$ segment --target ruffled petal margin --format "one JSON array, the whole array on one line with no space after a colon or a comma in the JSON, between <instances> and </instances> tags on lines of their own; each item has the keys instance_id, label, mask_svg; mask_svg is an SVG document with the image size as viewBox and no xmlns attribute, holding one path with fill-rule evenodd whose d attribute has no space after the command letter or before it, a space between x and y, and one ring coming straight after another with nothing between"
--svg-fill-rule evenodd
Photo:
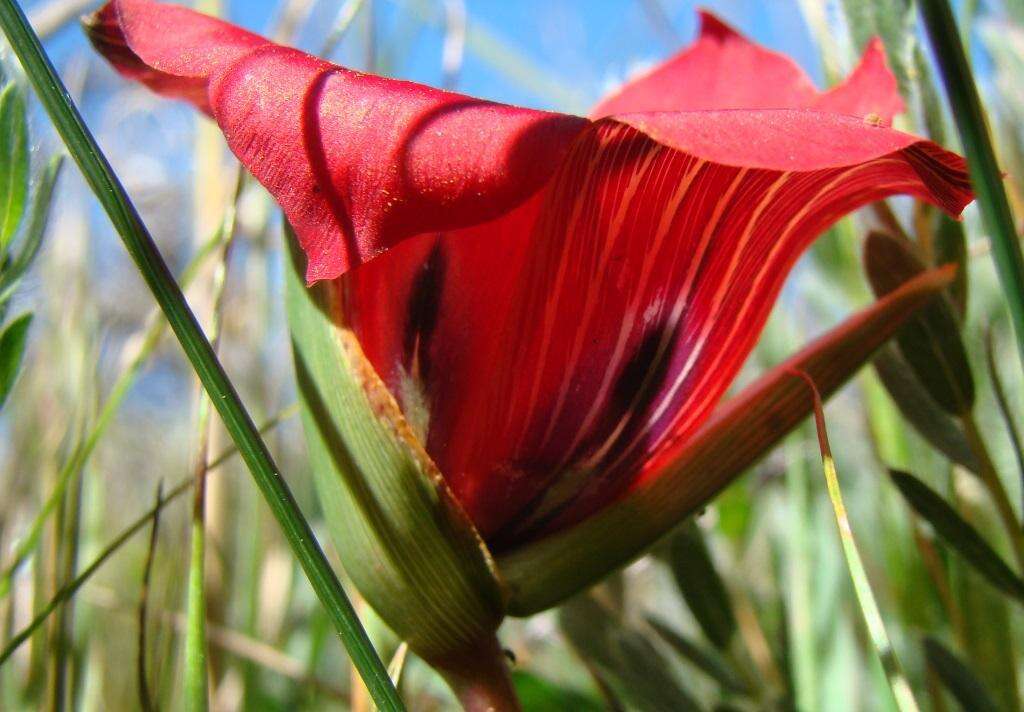
<instances>
[{"instance_id":1,"label":"ruffled petal margin","mask_svg":"<svg viewBox=\"0 0 1024 712\"><path fill-rule=\"evenodd\" d=\"M877 38L870 41L859 64L845 81L828 91L819 92L805 73L791 58L755 44L708 11L702 11L699 37L693 44L606 97L591 113L592 119L627 113L672 111L677 112L712 110L809 108L860 117L870 116L878 123L887 125L905 108L895 79L887 64L883 45Z\"/></svg>"}]
</instances>

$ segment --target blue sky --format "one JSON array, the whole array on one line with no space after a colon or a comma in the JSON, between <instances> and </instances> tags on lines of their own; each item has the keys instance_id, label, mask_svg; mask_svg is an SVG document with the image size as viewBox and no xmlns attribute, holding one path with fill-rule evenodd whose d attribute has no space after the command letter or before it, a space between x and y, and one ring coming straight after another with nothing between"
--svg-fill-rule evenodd
<instances>
[{"instance_id":1,"label":"blue sky","mask_svg":"<svg viewBox=\"0 0 1024 712\"><path fill-rule=\"evenodd\" d=\"M657 30L640 0L466 0L467 17L476 34L494 41L482 40L487 50L468 49L457 89L476 96L542 108L584 111L608 85L641 63L657 61L673 51L669 38L675 35L680 45L689 41L696 31L696 8L706 6L757 40L790 54L817 79L820 74L817 55L796 1L721 0L700 3L689 0L661 0L661 5L672 24L669 32ZM443 32L440 26L442 0L375 0L378 43L390 75L436 85L441 81L440 62ZM231 20L255 31L265 31L274 21L279 0L224 0ZM319 46L325 28L329 27L343 0L319 0L298 43L306 50ZM365 26L358 20L333 58L340 63L365 69ZM84 39L73 24L47 43L58 61L84 49ZM516 68L534 76L533 84L550 85L545 92L495 66L486 56L498 51L515 58ZM29 8L45 0L24 3Z\"/></svg>"}]
</instances>

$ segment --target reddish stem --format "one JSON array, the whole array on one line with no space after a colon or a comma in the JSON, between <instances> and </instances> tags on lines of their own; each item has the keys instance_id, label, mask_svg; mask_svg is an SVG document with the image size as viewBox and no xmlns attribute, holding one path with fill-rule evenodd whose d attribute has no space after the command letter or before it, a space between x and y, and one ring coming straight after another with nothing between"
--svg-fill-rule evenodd
<instances>
[{"instance_id":1,"label":"reddish stem","mask_svg":"<svg viewBox=\"0 0 1024 712\"><path fill-rule=\"evenodd\" d=\"M454 692L465 712L521 712L521 708L512 683L506 657L496 638L492 636L463 655L438 665L440 671Z\"/></svg>"}]
</instances>

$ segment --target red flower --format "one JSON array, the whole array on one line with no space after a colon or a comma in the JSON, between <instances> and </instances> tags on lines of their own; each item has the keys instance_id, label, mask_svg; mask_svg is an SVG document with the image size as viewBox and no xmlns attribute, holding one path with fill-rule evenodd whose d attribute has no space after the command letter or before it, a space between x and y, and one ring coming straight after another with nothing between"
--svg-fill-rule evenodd
<instances>
[{"instance_id":1,"label":"red flower","mask_svg":"<svg viewBox=\"0 0 1024 712\"><path fill-rule=\"evenodd\" d=\"M365 351L478 529L496 553L578 521L651 478L709 416L754 345L790 268L810 243L836 219L865 204L899 192L914 195L957 216L971 197L963 160L928 141L889 128L892 116L904 109L879 41L871 42L856 70L839 87L820 93L790 59L753 44L706 12L697 43L600 103L589 119L511 107L345 69L186 9L142 0L112 0L90 26L92 40L120 72L164 94L190 101L217 121L234 153L280 202L308 258L307 280L336 280L345 297L347 317Z\"/></svg>"}]
</instances>

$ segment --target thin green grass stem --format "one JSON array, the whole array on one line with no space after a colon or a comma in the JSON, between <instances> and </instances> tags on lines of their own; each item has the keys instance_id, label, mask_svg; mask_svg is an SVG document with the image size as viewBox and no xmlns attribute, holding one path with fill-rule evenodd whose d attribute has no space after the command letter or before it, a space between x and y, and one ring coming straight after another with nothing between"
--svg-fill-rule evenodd
<instances>
[{"instance_id":1,"label":"thin green grass stem","mask_svg":"<svg viewBox=\"0 0 1024 712\"><path fill-rule=\"evenodd\" d=\"M895 700L896 705L900 712L918 712L919 708L886 631L881 614L873 594L864 564L857 546L842 495L834 462L829 444L820 395L811 377L801 371L793 374L804 379L812 392L814 403L814 419L817 432L827 489L834 513L845 559L866 628Z\"/></svg>"}]
</instances>

